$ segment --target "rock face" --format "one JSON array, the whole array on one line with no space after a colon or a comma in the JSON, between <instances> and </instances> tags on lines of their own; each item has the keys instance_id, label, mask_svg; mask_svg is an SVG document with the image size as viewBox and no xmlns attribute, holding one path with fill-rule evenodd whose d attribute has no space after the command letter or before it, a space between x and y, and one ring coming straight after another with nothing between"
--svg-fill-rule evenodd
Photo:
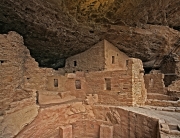
<instances>
[{"instance_id":1,"label":"rock face","mask_svg":"<svg viewBox=\"0 0 180 138\"><path fill-rule=\"evenodd\" d=\"M180 0L150 0L146 1L140 0L110 0L106 1L98 0L88 0L84 1L78 0L63 0L59 1L55 0L52 1L48 0L32 0L28 1L22 0L1 0L0 9L0 33L6 33L9 31L14 30L24 36L25 44L30 50L33 57L39 62L40 66L44 66L56 68L64 66L64 59L68 57L89 49L94 44L104 39L105 39L112 43L121 50L131 57L140 58L145 63L146 67L154 67L154 62L157 60L161 60L164 56L169 54L175 47L179 46L180 38L179 31L180 17L179 19L180 11L179 9L180 5Z\"/></svg>"}]
</instances>

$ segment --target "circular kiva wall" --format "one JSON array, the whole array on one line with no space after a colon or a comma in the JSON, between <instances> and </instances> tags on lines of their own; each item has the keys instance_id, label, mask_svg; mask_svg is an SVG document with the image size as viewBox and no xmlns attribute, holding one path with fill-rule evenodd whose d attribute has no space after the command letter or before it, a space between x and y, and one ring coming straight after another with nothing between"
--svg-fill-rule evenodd
<instances>
[{"instance_id":1,"label":"circular kiva wall","mask_svg":"<svg viewBox=\"0 0 180 138\"><path fill-rule=\"evenodd\" d=\"M117 107L103 106L96 105L96 106L85 105L80 102L70 104L58 105L46 107L41 107L38 115L33 122L25 127L25 129L20 132L17 136L17 138L156 138L158 133L158 120L146 116L123 109Z\"/></svg>"}]
</instances>

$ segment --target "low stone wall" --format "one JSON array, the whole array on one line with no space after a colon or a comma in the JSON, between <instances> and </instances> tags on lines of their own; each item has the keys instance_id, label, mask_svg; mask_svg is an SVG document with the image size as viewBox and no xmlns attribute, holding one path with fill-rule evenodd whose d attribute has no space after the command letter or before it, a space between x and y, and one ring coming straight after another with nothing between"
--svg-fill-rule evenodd
<instances>
[{"instance_id":1,"label":"low stone wall","mask_svg":"<svg viewBox=\"0 0 180 138\"><path fill-rule=\"evenodd\" d=\"M164 74L160 73L155 73L157 74L149 73L151 74L146 74L144 77L145 82L145 86L147 90L147 93L156 93L165 94L167 93L165 89L164 80L163 82L164 76Z\"/></svg>"},{"instance_id":2,"label":"low stone wall","mask_svg":"<svg viewBox=\"0 0 180 138\"><path fill-rule=\"evenodd\" d=\"M176 101L172 101L162 100L150 100L152 99L146 101L146 105L154 106L167 107L180 107L180 100Z\"/></svg>"},{"instance_id":3,"label":"low stone wall","mask_svg":"<svg viewBox=\"0 0 180 138\"><path fill-rule=\"evenodd\" d=\"M38 117L20 133L16 136L19 138L49 138L49 136L56 137L60 136L60 131L58 131L58 127L64 126L63 129L68 125L72 125L72 138L79 137L83 137L100 138L100 136L103 132L99 131L103 124L104 125L109 128L110 132L106 132L106 135L112 135L108 133L112 132L113 138L141 138L157 138L158 130L158 120L144 115L123 109L117 107L99 106L93 106L85 105L81 103L73 103L75 104L60 105L43 108L40 109Z\"/></svg>"},{"instance_id":4,"label":"low stone wall","mask_svg":"<svg viewBox=\"0 0 180 138\"><path fill-rule=\"evenodd\" d=\"M97 120L101 120L105 121L110 122L113 127L114 131L113 132L113 137L116 138L120 137L123 138L153 138L157 138L157 134L158 130L157 131L158 125L158 120L141 114L126 110L121 108L115 107L113 107L95 106L93 109L96 119Z\"/></svg>"},{"instance_id":5,"label":"low stone wall","mask_svg":"<svg viewBox=\"0 0 180 138\"><path fill-rule=\"evenodd\" d=\"M179 100L179 98L175 96L171 96L162 94L152 93L148 93L147 96L148 99L161 100L174 101L175 101Z\"/></svg>"},{"instance_id":6,"label":"low stone wall","mask_svg":"<svg viewBox=\"0 0 180 138\"><path fill-rule=\"evenodd\" d=\"M37 101L38 99L38 104L43 105L50 104L61 103L73 100L74 99L76 99L76 97L71 95L70 91L63 92L47 91L38 91L38 97Z\"/></svg>"}]
</instances>

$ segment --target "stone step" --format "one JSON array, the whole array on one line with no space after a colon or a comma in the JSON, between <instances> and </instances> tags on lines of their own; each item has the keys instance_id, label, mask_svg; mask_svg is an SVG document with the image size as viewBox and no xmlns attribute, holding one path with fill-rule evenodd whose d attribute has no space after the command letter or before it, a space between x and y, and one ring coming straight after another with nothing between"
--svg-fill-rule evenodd
<instances>
[{"instance_id":1,"label":"stone step","mask_svg":"<svg viewBox=\"0 0 180 138\"><path fill-rule=\"evenodd\" d=\"M146 103L144 104L147 105L154 106L167 107L180 107L180 100L176 101L172 101L162 100L157 100L147 99Z\"/></svg>"},{"instance_id":2,"label":"stone step","mask_svg":"<svg viewBox=\"0 0 180 138\"><path fill-rule=\"evenodd\" d=\"M174 124L160 123L160 127L161 135L160 133L161 136L159 137L164 138L173 138L174 137L175 138L180 137L180 132L179 125L178 124Z\"/></svg>"},{"instance_id":3,"label":"stone step","mask_svg":"<svg viewBox=\"0 0 180 138\"><path fill-rule=\"evenodd\" d=\"M179 98L174 96L164 95L166 94L152 93L148 93L147 95L147 99L151 99L162 100L172 101L176 101L180 99Z\"/></svg>"}]
</instances>

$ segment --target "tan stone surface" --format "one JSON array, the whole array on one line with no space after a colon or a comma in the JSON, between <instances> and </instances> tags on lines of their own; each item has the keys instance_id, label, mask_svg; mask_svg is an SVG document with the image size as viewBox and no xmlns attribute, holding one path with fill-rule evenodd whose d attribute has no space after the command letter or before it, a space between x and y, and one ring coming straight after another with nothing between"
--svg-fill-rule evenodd
<instances>
[{"instance_id":1,"label":"tan stone surface","mask_svg":"<svg viewBox=\"0 0 180 138\"><path fill-rule=\"evenodd\" d=\"M25 89L45 89L46 81L46 75L53 74L52 69L42 69L38 67L38 63L31 57L29 51L24 45L22 36L21 36L15 32L10 32L6 35L0 35L0 59L4 59L6 60L6 64L5 65L1 65L0 70L0 78L1 76L0 83L0 92L1 90L0 97L0 101L1 114L2 114L4 110L8 109L8 107L12 102L21 100L32 97L32 91L28 90L22 90Z\"/></svg>"},{"instance_id":2,"label":"tan stone surface","mask_svg":"<svg viewBox=\"0 0 180 138\"><path fill-rule=\"evenodd\" d=\"M59 131L60 134L60 138L72 138L72 125L67 125L65 126L60 126Z\"/></svg>"},{"instance_id":3,"label":"tan stone surface","mask_svg":"<svg viewBox=\"0 0 180 138\"><path fill-rule=\"evenodd\" d=\"M43 138L48 138L48 134L53 131L57 128L61 126L67 125L75 122L79 120L83 119L84 113L88 112L88 110L92 110L87 107L80 102L78 102L78 103L62 105L50 106L51 107L41 108L39 111L39 113L35 120L22 131L17 137L20 138L38 138L36 137ZM90 117L89 119L91 119Z\"/></svg>"},{"instance_id":4,"label":"tan stone surface","mask_svg":"<svg viewBox=\"0 0 180 138\"><path fill-rule=\"evenodd\" d=\"M84 52L74 56L70 57L66 60L65 70L68 72L80 71L84 70L82 71L96 71L103 70L105 65L104 59L105 61L104 54L105 54L104 51L104 41L102 41L100 42L88 50ZM76 62L76 65L74 65L75 63L73 62Z\"/></svg>"},{"instance_id":5,"label":"tan stone surface","mask_svg":"<svg viewBox=\"0 0 180 138\"><path fill-rule=\"evenodd\" d=\"M89 94L86 96L85 103L89 105L93 105L97 103L98 103L98 95L96 94Z\"/></svg>"},{"instance_id":6,"label":"tan stone surface","mask_svg":"<svg viewBox=\"0 0 180 138\"><path fill-rule=\"evenodd\" d=\"M42 105L46 104L61 103L75 99L76 97L71 95L71 93L69 91L63 92L47 91L39 91L38 94L38 103Z\"/></svg>"},{"instance_id":7,"label":"tan stone surface","mask_svg":"<svg viewBox=\"0 0 180 138\"><path fill-rule=\"evenodd\" d=\"M175 95L179 97L180 97L180 80L175 80L177 81L172 82L172 84L168 86L168 90L170 95Z\"/></svg>"},{"instance_id":8,"label":"tan stone surface","mask_svg":"<svg viewBox=\"0 0 180 138\"><path fill-rule=\"evenodd\" d=\"M38 117L20 133L17 137L19 138L23 137L30 138L34 138L38 137L43 138L48 138L51 132L55 132L56 128L61 126L65 126L71 123L72 127L72 132L73 138L78 137L84 137L99 138L100 134L100 127L102 124L114 127L113 133L113 137L120 137L125 138L128 136L132 138L138 137L141 138L147 137L151 137L155 138L157 135L157 126L158 120L147 116L140 113L132 111L128 111L128 110L115 107L101 106L94 106L90 109L93 111L93 117L88 116L89 112L89 106L85 106L80 103L76 103L74 104L70 105L53 106L45 108L40 110ZM57 131L54 135L55 136L60 134Z\"/></svg>"},{"instance_id":9,"label":"tan stone surface","mask_svg":"<svg viewBox=\"0 0 180 138\"><path fill-rule=\"evenodd\" d=\"M0 87L1 96L0 115L0 137L5 138L13 137L22 138L56 138L61 137L60 135L66 135L67 130L65 126L72 125L72 138L79 137L85 137L98 138L104 133L101 133L101 126L108 126L107 130L102 137L120 137L124 138L128 137L133 138L153 138L157 137L157 134L162 132L169 133L169 135L179 135L178 129L173 130L180 123L179 112L180 101L175 97L165 95L161 96L163 93L155 96L151 95L152 100L150 99L146 100L147 93L144 85L150 82L144 82L143 74L144 72L142 62L141 60L133 58L128 58L128 61L126 55L120 52L114 47L106 41L106 50L108 57L104 56L108 60L107 64L108 68L107 70L97 70L93 66L98 64L99 60L92 59L93 64L82 63L89 68L88 72L80 71L72 73L65 73L63 76L61 71L56 71L52 69L38 67L38 63L31 57L29 52L23 44L23 40L21 36L14 32L11 32L7 35L0 35L0 45L2 48L0 52L0 78ZM147 104L158 106L172 106L166 108L158 107L151 109L143 109L132 107L118 107L123 105L130 106L135 106L144 105L145 100ZM156 90L164 90L162 74L151 74L147 77L154 77L159 82ZM95 49L90 49L90 54L103 50L99 48L99 43ZM119 61L118 64L110 66L112 55L115 58L112 64L116 64L116 57ZM83 56L89 56L87 50ZM157 121L162 118L164 122ZM163 129L159 129L159 123ZM119 60L117 57L117 51L118 53ZM88 59L81 58L86 61ZM104 60L102 63L104 66Z\"/></svg>"},{"instance_id":10,"label":"tan stone surface","mask_svg":"<svg viewBox=\"0 0 180 138\"><path fill-rule=\"evenodd\" d=\"M27 125L31 123L38 114L38 106L34 105L30 105L32 106L27 106L17 111L10 114L5 115L1 121L0 128L0 137L3 138L12 138L16 135Z\"/></svg>"},{"instance_id":11,"label":"tan stone surface","mask_svg":"<svg viewBox=\"0 0 180 138\"><path fill-rule=\"evenodd\" d=\"M144 71L142 61L138 59L132 58L128 60L128 68L129 70L127 71L131 71L132 75L132 97L134 98L133 103L133 105L144 105L147 98L147 91L145 87L144 76Z\"/></svg>"},{"instance_id":12,"label":"tan stone surface","mask_svg":"<svg viewBox=\"0 0 180 138\"><path fill-rule=\"evenodd\" d=\"M104 48L105 64L105 70L127 70L127 64L126 60L127 61L129 57L124 53L122 52L116 47L112 44L106 40L104 40ZM112 59L113 58L115 59ZM112 63L113 62L115 63Z\"/></svg>"},{"instance_id":13,"label":"tan stone surface","mask_svg":"<svg viewBox=\"0 0 180 138\"><path fill-rule=\"evenodd\" d=\"M89 138L87 137L95 138L99 138L99 134L100 124L103 122L95 120L90 120L82 119L84 120L80 120L74 123L73 124L73 138L80 137Z\"/></svg>"},{"instance_id":14,"label":"tan stone surface","mask_svg":"<svg viewBox=\"0 0 180 138\"><path fill-rule=\"evenodd\" d=\"M23 45L23 41L21 36L18 34L14 32L9 32L9 34L7 35L0 35L0 59L5 59L5 64L0 65L0 90L0 106L1 112L4 110L6 110L11 102L17 98L19 100L30 97L31 94L25 91L23 92L22 92L17 89L21 89L21 88L23 84L23 77L24 69L22 64L24 63L23 58L23 56L26 56L23 53L27 51Z\"/></svg>"},{"instance_id":15,"label":"tan stone surface","mask_svg":"<svg viewBox=\"0 0 180 138\"><path fill-rule=\"evenodd\" d=\"M113 70L126 70L126 61L128 58L128 56L124 53L122 52L112 44L106 40L102 40L102 41L96 44L91 48L82 53L76 55L68 58L66 61L65 70L68 72L82 71L87 72L94 71Z\"/></svg>"},{"instance_id":16,"label":"tan stone surface","mask_svg":"<svg viewBox=\"0 0 180 138\"><path fill-rule=\"evenodd\" d=\"M102 124L100 127L100 138L113 138L113 126L110 126Z\"/></svg>"},{"instance_id":17,"label":"tan stone surface","mask_svg":"<svg viewBox=\"0 0 180 138\"><path fill-rule=\"evenodd\" d=\"M145 84L146 88L148 93L155 93L166 94L165 86L164 83L163 78L164 80L164 74L160 73L155 73L151 72L153 73L147 74L144 76Z\"/></svg>"}]
</instances>

